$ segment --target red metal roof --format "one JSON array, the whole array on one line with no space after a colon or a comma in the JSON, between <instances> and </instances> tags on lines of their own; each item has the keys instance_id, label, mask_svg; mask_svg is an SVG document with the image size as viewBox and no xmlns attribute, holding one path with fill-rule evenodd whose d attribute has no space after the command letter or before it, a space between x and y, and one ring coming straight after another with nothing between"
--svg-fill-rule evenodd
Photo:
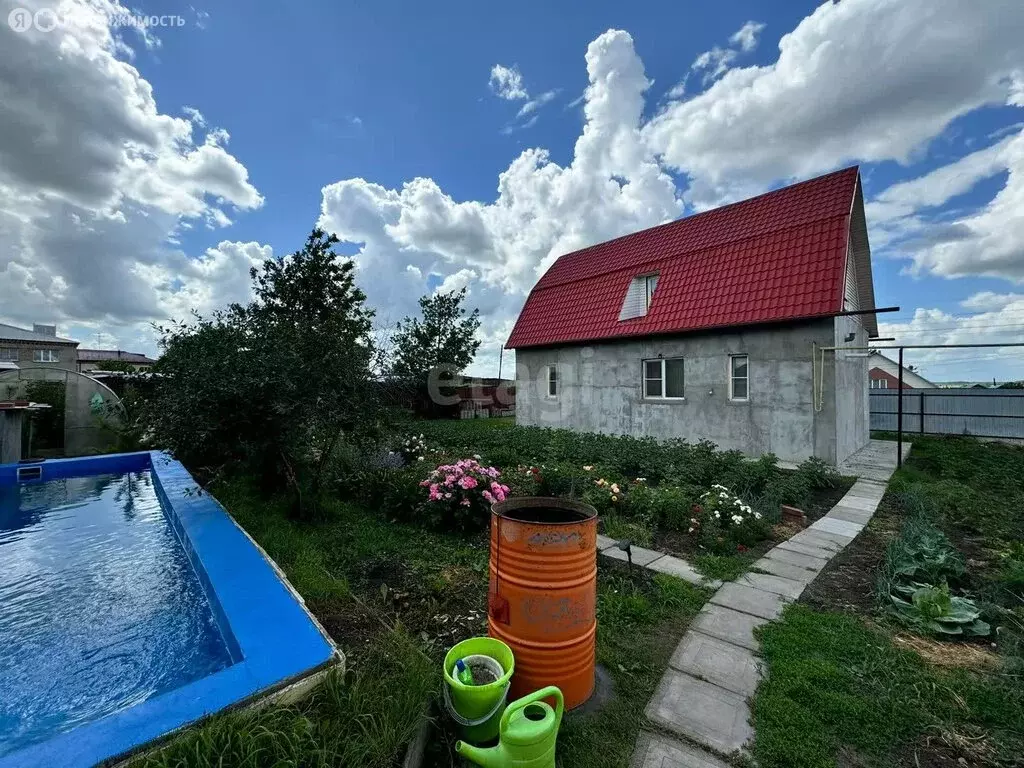
<instances>
[{"instance_id":1,"label":"red metal roof","mask_svg":"<svg viewBox=\"0 0 1024 768\"><path fill-rule=\"evenodd\" d=\"M688 217L561 256L536 284L526 301L506 346L512 348L567 343L829 316L842 311L845 268L851 213L859 180L858 167L852 167L749 199ZM656 271L660 276L647 315L619 322L618 318L632 278Z\"/></svg>"}]
</instances>

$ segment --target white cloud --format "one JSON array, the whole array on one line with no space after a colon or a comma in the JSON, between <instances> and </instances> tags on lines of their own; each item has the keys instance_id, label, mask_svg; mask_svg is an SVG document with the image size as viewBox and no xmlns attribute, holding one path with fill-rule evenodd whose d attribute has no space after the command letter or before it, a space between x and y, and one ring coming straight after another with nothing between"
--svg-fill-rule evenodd
<instances>
[{"instance_id":1,"label":"white cloud","mask_svg":"<svg viewBox=\"0 0 1024 768\"><path fill-rule=\"evenodd\" d=\"M199 221L215 227L230 224L229 211L243 212L260 206L263 200L242 163L227 151L228 132L213 128L198 136L205 123L198 109L184 108L185 118L160 113L150 85L130 62L131 48L107 26L113 16L130 11L111 1L47 3L69 22L50 32L17 32L0 23L0 123L4 126L0 149L0 312L4 320L25 324L45 317L71 327L109 326L122 332L191 308L208 306L203 297L236 296L240 277L231 271L249 269L224 243L194 262L172 246L176 233ZM34 11L43 5L35 0L17 3ZM0 17L6 18L11 2L3 0Z\"/></svg>"},{"instance_id":2,"label":"white cloud","mask_svg":"<svg viewBox=\"0 0 1024 768\"><path fill-rule=\"evenodd\" d=\"M898 343L914 345L941 344L1013 343L1019 341L1024 327L1024 295L977 314L959 315L936 309L918 308L911 319L901 322L885 322L880 319L879 330L882 337L895 336ZM905 363L919 366L924 376L935 381L985 380L994 377L1000 381L1024 379L1024 347L995 347L986 348L908 349L905 353ZM969 303L979 297L972 297L964 302Z\"/></svg>"},{"instance_id":3,"label":"white cloud","mask_svg":"<svg viewBox=\"0 0 1024 768\"><path fill-rule=\"evenodd\" d=\"M700 208L761 191L777 181L808 177L848 162L894 160L907 163L956 118L984 105L1005 104L1010 92L1009 78L1024 59L1024 5L1016 0L991 0L980 7L955 0L845 0L839 3L825 2L779 41L779 60L769 65L731 69L704 92L684 102L672 103L645 128L645 137L669 165L689 175L692 194Z\"/></svg>"},{"instance_id":4,"label":"white cloud","mask_svg":"<svg viewBox=\"0 0 1024 768\"><path fill-rule=\"evenodd\" d=\"M698 55L691 66L691 71L705 71L703 80L705 84L718 78L726 72L739 54L735 49L715 47Z\"/></svg>"},{"instance_id":5,"label":"white cloud","mask_svg":"<svg viewBox=\"0 0 1024 768\"><path fill-rule=\"evenodd\" d=\"M1024 135L1024 131L914 180L894 185L883 192L868 208L869 222L875 215L881 237L877 239L898 257L911 258L914 272L925 271L947 277L983 275L1024 282ZM979 181L1005 171L1008 175L1005 184L992 200L978 210L961 211L929 216L927 211L971 190Z\"/></svg>"},{"instance_id":6,"label":"white cloud","mask_svg":"<svg viewBox=\"0 0 1024 768\"><path fill-rule=\"evenodd\" d=\"M492 202L456 201L431 179L414 179L393 190L362 179L346 179L324 187L320 225L343 239L362 244L356 259L363 274L406 275L408 263L457 284L472 275L473 306L480 308L485 323L480 336L496 344L503 340L530 287L559 254L674 218L683 209L670 176L664 172L641 139L640 130L647 80L629 34L610 30L592 42L585 55L589 80L584 103L585 124L569 166L555 164L544 149L526 149L498 178L496 198ZM364 287L373 303L392 308L398 317L413 311L422 283L397 281L368 281Z\"/></svg>"},{"instance_id":7,"label":"white cloud","mask_svg":"<svg viewBox=\"0 0 1024 768\"><path fill-rule=\"evenodd\" d=\"M496 63L491 69L489 81L489 86L493 92L501 98L508 100L520 100L528 98L528 94L523 85L521 74L516 65L509 67Z\"/></svg>"},{"instance_id":8,"label":"white cloud","mask_svg":"<svg viewBox=\"0 0 1024 768\"><path fill-rule=\"evenodd\" d=\"M522 106L517 114L517 118L520 118L535 111L557 97L559 90L555 89L543 93L536 97L529 100Z\"/></svg>"},{"instance_id":9,"label":"white cloud","mask_svg":"<svg viewBox=\"0 0 1024 768\"><path fill-rule=\"evenodd\" d=\"M201 128L205 128L207 124L205 118L197 108L186 106L182 108L182 113L197 126Z\"/></svg>"},{"instance_id":10,"label":"white cloud","mask_svg":"<svg viewBox=\"0 0 1024 768\"><path fill-rule=\"evenodd\" d=\"M435 294L448 293L470 287L472 283L478 276L474 270L470 269L461 269L454 273L447 275L435 290Z\"/></svg>"},{"instance_id":11,"label":"white cloud","mask_svg":"<svg viewBox=\"0 0 1024 768\"><path fill-rule=\"evenodd\" d=\"M1003 294L997 294L991 291L984 291L972 295L959 303L964 309L976 312L987 312L1000 310L1019 303L1024 302L1024 294L1011 293Z\"/></svg>"},{"instance_id":12,"label":"white cloud","mask_svg":"<svg viewBox=\"0 0 1024 768\"><path fill-rule=\"evenodd\" d=\"M747 21L740 29L729 38L730 43L739 47L741 51L746 52L752 51L757 47L759 36L766 25L764 23L753 21Z\"/></svg>"}]
</instances>

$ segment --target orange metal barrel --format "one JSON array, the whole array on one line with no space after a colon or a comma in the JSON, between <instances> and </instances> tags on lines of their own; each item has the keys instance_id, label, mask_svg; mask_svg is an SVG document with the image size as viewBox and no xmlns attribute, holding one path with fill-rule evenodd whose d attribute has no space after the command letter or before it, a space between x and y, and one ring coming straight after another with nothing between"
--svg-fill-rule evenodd
<instances>
[{"instance_id":1,"label":"orange metal barrel","mask_svg":"<svg viewBox=\"0 0 1024 768\"><path fill-rule=\"evenodd\" d=\"M561 499L520 496L492 506L490 558L489 634L511 646L515 657L515 672L511 681L510 699L516 699L550 684L560 687L568 710L585 702L593 692L595 679L597 540L597 512L589 505Z\"/></svg>"}]
</instances>

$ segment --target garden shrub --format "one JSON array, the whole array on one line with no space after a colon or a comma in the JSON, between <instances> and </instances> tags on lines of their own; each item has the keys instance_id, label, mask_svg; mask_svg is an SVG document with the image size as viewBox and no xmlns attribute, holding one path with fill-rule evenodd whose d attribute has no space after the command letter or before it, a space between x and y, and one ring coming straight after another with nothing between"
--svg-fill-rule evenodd
<instances>
[{"instance_id":1,"label":"garden shrub","mask_svg":"<svg viewBox=\"0 0 1024 768\"><path fill-rule=\"evenodd\" d=\"M424 439L424 435L422 433L418 435L412 435L401 442L398 448L398 453L402 456L406 463L410 464L419 461L425 460L427 449L427 445Z\"/></svg>"},{"instance_id":2,"label":"garden shrub","mask_svg":"<svg viewBox=\"0 0 1024 768\"><path fill-rule=\"evenodd\" d=\"M745 461L736 469L730 482L735 491L747 498L755 498L763 496L768 489L776 485L780 478L781 472L778 467L778 457L771 453L766 453L754 461Z\"/></svg>"},{"instance_id":3,"label":"garden shrub","mask_svg":"<svg viewBox=\"0 0 1024 768\"><path fill-rule=\"evenodd\" d=\"M694 508L688 533L696 537L701 546L716 554L723 554L748 547L768 537L769 527L762 514L754 510L726 487L718 483L701 495L699 503Z\"/></svg>"},{"instance_id":4,"label":"garden shrub","mask_svg":"<svg viewBox=\"0 0 1024 768\"><path fill-rule=\"evenodd\" d=\"M475 458L460 460L452 464L438 466L419 484L421 488L427 488L427 499L423 509L426 519L432 526L449 530L479 530L490 524L490 504L504 501L510 491L509 487L498 481L502 473L495 468L482 466Z\"/></svg>"},{"instance_id":5,"label":"garden shrub","mask_svg":"<svg viewBox=\"0 0 1024 768\"><path fill-rule=\"evenodd\" d=\"M817 457L812 456L801 462L797 467L796 472L807 480L811 489L818 490L836 487L841 477L839 471L832 465Z\"/></svg>"},{"instance_id":6,"label":"garden shrub","mask_svg":"<svg viewBox=\"0 0 1024 768\"><path fill-rule=\"evenodd\" d=\"M701 492L697 486L683 485L685 486L664 486L651 490L651 513L656 525L665 530L680 532L686 532L691 526L691 519L694 515L694 506L698 503Z\"/></svg>"}]
</instances>

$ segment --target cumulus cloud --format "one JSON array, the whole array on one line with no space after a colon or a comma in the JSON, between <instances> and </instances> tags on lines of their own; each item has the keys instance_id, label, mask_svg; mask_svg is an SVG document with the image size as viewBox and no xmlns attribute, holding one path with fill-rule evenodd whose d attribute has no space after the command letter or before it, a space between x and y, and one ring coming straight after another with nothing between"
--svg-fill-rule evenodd
<instances>
[{"instance_id":1,"label":"cumulus cloud","mask_svg":"<svg viewBox=\"0 0 1024 768\"><path fill-rule=\"evenodd\" d=\"M845 0L839 3L825 2L780 40L778 60L770 65L732 68L704 92L688 100L672 103L645 127L645 137L668 164L690 177L690 193L701 208L760 191L776 181L809 177L845 163L891 160L907 163L956 118L984 105L1005 104L1010 94L1009 79L1024 59L1024 6L1015 0L991 0L981 13L974 4L950 0Z\"/></svg>"},{"instance_id":2,"label":"cumulus cloud","mask_svg":"<svg viewBox=\"0 0 1024 768\"><path fill-rule=\"evenodd\" d=\"M913 270L951 277L986 275L1024 283L1024 132L1019 132L989 147L977 151L915 179L893 185L881 193L868 207L868 219L877 223L878 241L895 255L912 259ZM1003 172L1007 174L1006 182L992 200L978 210L945 212L933 216L930 212L972 189L981 181Z\"/></svg>"},{"instance_id":3,"label":"cumulus cloud","mask_svg":"<svg viewBox=\"0 0 1024 768\"><path fill-rule=\"evenodd\" d=\"M559 254L674 218L683 210L673 182L642 141L640 132L645 92L650 84L629 35L621 31L608 31L589 44L585 58L589 80L584 103L585 123L568 166L554 163L545 149L529 149L520 154L498 178L496 198L490 202L456 200L431 179L414 179L395 190L361 179L346 179L324 187L320 224L344 240L362 244L356 257L362 273L413 275L406 266L412 264L420 274L435 273L453 285L472 278L473 306L479 307L485 319L482 338L495 340L497 331L506 332L530 287ZM412 279L383 283L367 282L366 290L373 302L412 309L424 286Z\"/></svg>"},{"instance_id":4,"label":"cumulus cloud","mask_svg":"<svg viewBox=\"0 0 1024 768\"><path fill-rule=\"evenodd\" d=\"M520 100L528 98L528 93L523 85L522 76L516 65L509 67L496 63L491 69L489 81L489 86L493 92L501 98L508 100Z\"/></svg>"},{"instance_id":5,"label":"cumulus cloud","mask_svg":"<svg viewBox=\"0 0 1024 768\"><path fill-rule=\"evenodd\" d=\"M196 221L219 227L231 223L227 212L245 212L264 203L243 164L227 151L228 132L207 128L199 110L187 107L182 118L160 112L151 87L131 63L128 43L108 27L111 18L128 10L113 1L93 0L88 3L63 0L54 9L67 22L50 32L16 31L0 23L0 122L4 127L0 150L0 310L7 321L26 323L42 318L85 327L101 323L126 330L192 307L204 307L203 295L235 295L238 278L231 270L249 268L222 246L194 261L170 245L176 233ZM29 0L17 4L35 11L43 5ZM0 3L0 15L5 19L12 3Z\"/></svg>"}]
</instances>

